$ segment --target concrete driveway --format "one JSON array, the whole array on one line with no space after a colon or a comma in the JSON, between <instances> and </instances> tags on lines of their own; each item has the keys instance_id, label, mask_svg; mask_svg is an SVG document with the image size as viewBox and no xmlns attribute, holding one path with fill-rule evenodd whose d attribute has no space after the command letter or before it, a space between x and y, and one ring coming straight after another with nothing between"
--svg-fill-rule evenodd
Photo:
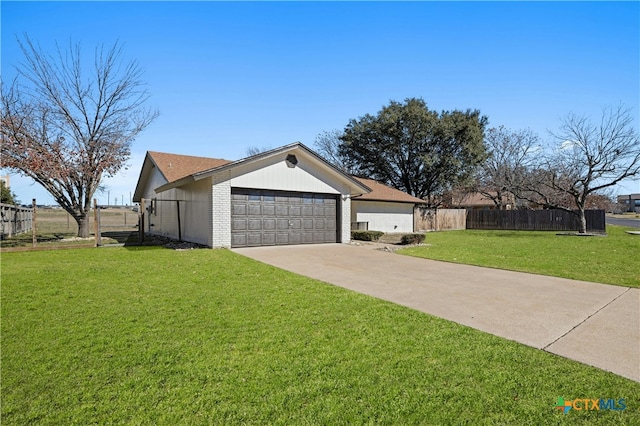
<instances>
[{"instance_id":1,"label":"concrete driveway","mask_svg":"<svg viewBox=\"0 0 640 426\"><path fill-rule=\"evenodd\" d=\"M373 249L374 245L362 246L339 244L321 244L233 249L238 253L277 267L405 306L597 367L640 382L640 290L630 288L435 261L410 257Z\"/></svg>"}]
</instances>

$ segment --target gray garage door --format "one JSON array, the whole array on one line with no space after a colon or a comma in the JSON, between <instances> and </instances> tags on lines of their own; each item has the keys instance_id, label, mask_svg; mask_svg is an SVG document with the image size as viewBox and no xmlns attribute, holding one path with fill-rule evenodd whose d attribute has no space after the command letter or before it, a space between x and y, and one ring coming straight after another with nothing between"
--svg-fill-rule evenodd
<instances>
[{"instance_id":1,"label":"gray garage door","mask_svg":"<svg viewBox=\"0 0 640 426\"><path fill-rule=\"evenodd\" d=\"M301 193L232 188L231 235L231 247L323 243L337 243L337 196L332 194Z\"/></svg>"}]
</instances>

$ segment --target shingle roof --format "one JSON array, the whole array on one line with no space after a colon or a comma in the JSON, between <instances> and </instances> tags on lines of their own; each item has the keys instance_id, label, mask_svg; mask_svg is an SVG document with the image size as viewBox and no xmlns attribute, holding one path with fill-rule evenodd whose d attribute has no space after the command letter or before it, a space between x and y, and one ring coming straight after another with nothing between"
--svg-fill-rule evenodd
<instances>
[{"instance_id":1,"label":"shingle roof","mask_svg":"<svg viewBox=\"0 0 640 426\"><path fill-rule=\"evenodd\" d=\"M352 198L355 200L384 201L415 203L424 203L424 201L418 198L404 192L388 186L374 180L364 178L356 177L354 178L373 190L369 193Z\"/></svg>"},{"instance_id":2,"label":"shingle roof","mask_svg":"<svg viewBox=\"0 0 640 426\"><path fill-rule=\"evenodd\" d=\"M232 163L233 161L223 159L175 154L151 151L147 152L154 163L167 180L170 183L194 174L226 165ZM424 201L406 193L383 184L374 180L364 178L352 177L357 181L371 189L371 192L354 197L355 200L384 201L412 203L421 203Z\"/></svg>"},{"instance_id":3,"label":"shingle roof","mask_svg":"<svg viewBox=\"0 0 640 426\"><path fill-rule=\"evenodd\" d=\"M213 158L192 156L167 153L148 151L148 153L159 170L164 175L168 182L172 182L195 173L215 168L232 162L228 160Z\"/></svg>"}]
</instances>

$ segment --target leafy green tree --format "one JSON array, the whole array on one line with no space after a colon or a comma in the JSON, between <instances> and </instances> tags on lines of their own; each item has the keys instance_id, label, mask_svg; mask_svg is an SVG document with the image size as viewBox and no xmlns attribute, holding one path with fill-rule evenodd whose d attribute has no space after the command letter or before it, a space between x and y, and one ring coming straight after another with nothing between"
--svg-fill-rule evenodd
<instances>
[{"instance_id":1,"label":"leafy green tree","mask_svg":"<svg viewBox=\"0 0 640 426\"><path fill-rule=\"evenodd\" d=\"M6 185L4 181L0 181L0 203L7 204L17 204L18 200L17 200L15 195Z\"/></svg>"},{"instance_id":2,"label":"leafy green tree","mask_svg":"<svg viewBox=\"0 0 640 426\"><path fill-rule=\"evenodd\" d=\"M408 98L402 103L392 101L374 116L369 114L349 122L342 135L338 153L346 162L348 168L358 174L374 179L423 199L428 206L437 207L441 202L443 193L451 188L468 182L477 168L488 156L483 140L485 127L488 121L478 110L436 112L428 109L425 101L419 98Z\"/></svg>"}]
</instances>

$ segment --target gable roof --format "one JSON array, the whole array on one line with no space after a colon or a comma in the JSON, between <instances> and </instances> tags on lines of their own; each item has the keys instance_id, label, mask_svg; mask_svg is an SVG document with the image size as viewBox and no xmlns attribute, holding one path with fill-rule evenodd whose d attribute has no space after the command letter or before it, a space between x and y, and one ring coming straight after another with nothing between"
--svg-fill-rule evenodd
<instances>
[{"instance_id":1,"label":"gable roof","mask_svg":"<svg viewBox=\"0 0 640 426\"><path fill-rule=\"evenodd\" d=\"M214 158L192 156L151 151L147 152L134 194L133 201L139 201L143 194L141 192L144 188L153 168L157 168L167 182L154 190L160 192L211 176L222 171L251 164L261 160L288 152L300 151L308 155L311 159L327 168L328 172L338 177L352 188L353 200L383 201L409 203L424 203L420 199L371 179L355 177L345 173L325 160L316 153L301 143L297 142L292 144L264 152L236 161Z\"/></svg>"},{"instance_id":2,"label":"gable roof","mask_svg":"<svg viewBox=\"0 0 640 426\"><path fill-rule=\"evenodd\" d=\"M370 191L370 188L350 175L345 173L327 161L312 150L299 142L296 142L285 146L267 151L239 160L225 163L215 167L199 171L163 185L155 190L160 192L205 178L209 177L227 170L245 167L249 167L265 159L281 156L286 153L291 153L302 154L314 163L323 167L331 174L347 185L350 189L352 195L358 195Z\"/></svg>"},{"instance_id":3,"label":"gable roof","mask_svg":"<svg viewBox=\"0 0 640 426\"><path fill-rule=\"evenodd\" d=\"M149 156L157 168L161 172L168 182L172 182L182 178L204 170L212 169L226 164L231 163L231 161L223 159L173 154L160 152L148 151Z\"/></svg>"},{"instance_id":4,"label":"gable roof","mask_svg":"<svg viewBox=\"0 0 640 426\"><path fill-rule=\"evenodd\" d=\"M135 189L133 197L133 202L139 202L143 196L143 192L148 180L151 176L154 169L158 170L166 182L170 182L175 181L201 170L219 166L231 162L228 160L166 153L151 151L147 151Z\"/></svg>"},{"instance_id":5,"label":"gable roof","mask_svg":"<svg viewBox=\"0 0 640 426\"><path fill-rule=\"evenodd\" d=\"M371 188L371 192L363 194L353 198L354 200L375 201L380 201L397 202L419 204L424 203L424 200L422 200L409 194L381 183L371 179L356 177L354 178Z\"/></svg>"}]
</instances>

